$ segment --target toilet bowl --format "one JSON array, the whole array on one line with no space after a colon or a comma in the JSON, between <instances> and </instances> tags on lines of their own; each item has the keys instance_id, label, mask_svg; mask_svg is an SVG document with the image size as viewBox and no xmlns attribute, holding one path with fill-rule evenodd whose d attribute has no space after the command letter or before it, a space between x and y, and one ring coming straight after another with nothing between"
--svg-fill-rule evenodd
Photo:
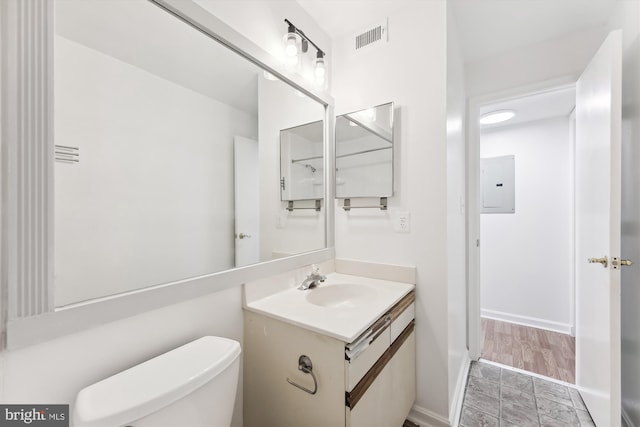
<instances>
[{"instance_id":1,"label":"toilet bowl","mask_svg":"<svg viewBox=\"0 0 640 427\"><path fill-rule=\"evenodd\" d=\"M72 418L74 427L230 427L238 381L240 344L234 340L218 337L206 336L133 367L85 388L78 393Z\"/></svg>"}]
</instances>

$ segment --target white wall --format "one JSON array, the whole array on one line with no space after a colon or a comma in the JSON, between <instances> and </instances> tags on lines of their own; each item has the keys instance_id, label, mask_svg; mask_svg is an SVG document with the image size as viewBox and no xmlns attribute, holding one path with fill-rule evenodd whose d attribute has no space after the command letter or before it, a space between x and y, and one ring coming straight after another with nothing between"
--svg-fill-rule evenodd
<instances>
[{"instance_id":1,"label":"white wall","mask_svg":"<svg viewBox=\"0 0 640 427\"><path fill-rule=\"evenodd\" d=\"M568 116L520 124L481 131L481 158L515 155L515 191L516 209L515 214L481 214L482 251L481 256L481 304L482 314L494 318L570 333L574 322L571 317L572 291L571 278L572 218L571 157Z\"/></svg>"},{"instance_id":2,"label":"white wall","mask_svg":"<svg viewBox=\"0 0 640 427\"><path fill-rule=\"evenodd\" d=\"M622 148L622 257L640 263L640 167L640 151L637 146L640 141L640 77L640 3L636 1L619 1L609 23L610 29L623 28L623 71ZM640 426L640 328L640 312L637 308L640 304L640 270L636 266L622 269L621 307L622 313L622 384L623 415L629 426Z\"/></svg>"},{"instance_id":3,"label":"white wall","mask_svg":"<svg viewBox=\"0 0 640 427\"><path fill-rule=\"evenodd\" d=\"M46 403L73 404L77 394L82 388L162 353L205 335L223 336L243 342L243 322L241 310L241 289L238 287L211 294L205 297L166 307L40 344L13 351L6 351L0 354L1 379L0 400L4 403ZM240 379L234 414L233 427L242 427L242 379Z\"/></svg>"},{"instance_id":4,"label":"white wall","mask_svg":"<svg viewBox=\"0 0 640 427\"><path fill-rule=\"evenodd\" d=\"M63 37L55 38L55 139L57 144L80 147L79 164L56 163L55 246L56 306L229 269L234 266L234 229L233 136L256 137L258 118Z\"/></svg>"},{"instance_id":5,"label":"white wall","mask_svg":"<svg viewBox=\"0 0 640 427\"><path fill-rule=\"evenodd\" d=\"M389 43L354 52L351 37L343 37L333 40L334 64L333 94L335 98L337 115L359 110L391 101L395 101L396 193L389 200L389 210L361 209L348 212L336 207L336 257L417 266L417 398L414 415L426 423L447 425L449 421L449 370L458 368L449 365L448 273L447 194L447 136L446 132L447 78L447 10L445 1L413 1L389 16ZM411 215L411 233L394 234L391 221L398 211L408 211ZM369 204L377 200L370 200L352 202Z\"/></svg>"},{"instance_id":6,"label":"white wall","mask_svg":"<svg viewBox=\"0 0 640 427\"><path fill-rule=\"evenodd\" d=\"M192 300L145 313L95 328L14 351L4 351L0 353L0 401L16 403L33 402L72 403L78 390L97 381L203 335L218 335L242 341L241 283L234 287L196 300ZM220 2L219 9L224 12L217 15L262 46L265 39L271 40L282 36L281 11L288 10L290 16L306 15L295 2L261 2L256 12L244 2ZM233 423L234 427L242 427L242 379L240 379ZM264 32L254 32L255 28L262 28Z\"/></svg>"},{"instance_id":7,"label":"white wall","mask_svg":"<svg viewBox=\"0 0 640 427\"><path fill-rule=\"evenodd\" d=\"M447 254L448 288L448 314L449 390L450 420L455 414L456 406L461 403L462 396L456 396L464 386L468 368L467 362L469 358L466 344L467 324L467 296L466 215L466 137L463 124L466 120L466 93L464 69L461 57L456 25L452 13L452 6L448 2L447 21L447 175Z\"/></svg>"}]
</instances>

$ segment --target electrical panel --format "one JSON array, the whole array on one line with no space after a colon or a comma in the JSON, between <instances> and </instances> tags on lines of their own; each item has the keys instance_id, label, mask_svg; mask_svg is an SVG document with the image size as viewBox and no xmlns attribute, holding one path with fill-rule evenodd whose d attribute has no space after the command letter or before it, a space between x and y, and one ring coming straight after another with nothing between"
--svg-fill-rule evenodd
<instances>
[{"instance_id":1,"label":"electrical panel","mask_svg":"<svg viewBox=\"0 0 640 427\"><path fill-rule=\"evenodd\" d=\"M480 163L481 169L481 213L515 213L515 156L510 155L490 158L483 158Z\"/></svg>"}]
</instances>

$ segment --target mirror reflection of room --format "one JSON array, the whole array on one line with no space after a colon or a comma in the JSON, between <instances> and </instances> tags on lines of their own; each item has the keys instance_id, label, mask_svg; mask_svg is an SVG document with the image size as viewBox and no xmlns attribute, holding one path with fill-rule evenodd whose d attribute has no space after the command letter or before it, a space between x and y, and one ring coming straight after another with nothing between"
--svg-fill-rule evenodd
<instances>
[{"instance_id":1,"label":"mirror reflection of room","mask_svg":"<svg viewBox=\"0 0 640 427\"><path fill-rule=\"evenodd\" d=\"M58 306L204 275L273 259L274 254L307 252L325 247L324 212L296 228L307 227L312 231L294 242L284 224L278 225L273 219L286 213L278 195L279 169L279 130L315 121L322 127L324 107L212 39L145 0L111 1L57 0L55 11L55 254L55 302ZM322 165L323 144L321 132L317 150Z\"/></svg>"},{"instance_id":2,"label":"mirror reflection of room","mask_svg":"<svg viewBox=\"0 0 640 427\"><path fill-rule=\"evenodd\" d=\"M323 198L323 172L324 168L323 161L323 122L318 121L280 131L281 167L281 191L282 199L287 201L319 199Z\"/></svg>"}]
</instances>

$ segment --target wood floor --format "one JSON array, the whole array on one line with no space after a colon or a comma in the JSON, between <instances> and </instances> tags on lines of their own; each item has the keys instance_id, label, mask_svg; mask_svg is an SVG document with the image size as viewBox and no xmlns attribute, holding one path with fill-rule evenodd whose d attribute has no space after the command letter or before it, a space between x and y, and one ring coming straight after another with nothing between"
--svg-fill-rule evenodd
<instances>
[{"instance_id":1,"label":"wood floor","mask_svg":"<svg viewBox=\"0 0 640 427\"><path fill-rule=\"evenodd\" d=\"M483 339L481 354L481 358L574 384L575 380L575 338L565 334L538 329L495 320L481 318Z\"/></svg>"}]
</instances>

